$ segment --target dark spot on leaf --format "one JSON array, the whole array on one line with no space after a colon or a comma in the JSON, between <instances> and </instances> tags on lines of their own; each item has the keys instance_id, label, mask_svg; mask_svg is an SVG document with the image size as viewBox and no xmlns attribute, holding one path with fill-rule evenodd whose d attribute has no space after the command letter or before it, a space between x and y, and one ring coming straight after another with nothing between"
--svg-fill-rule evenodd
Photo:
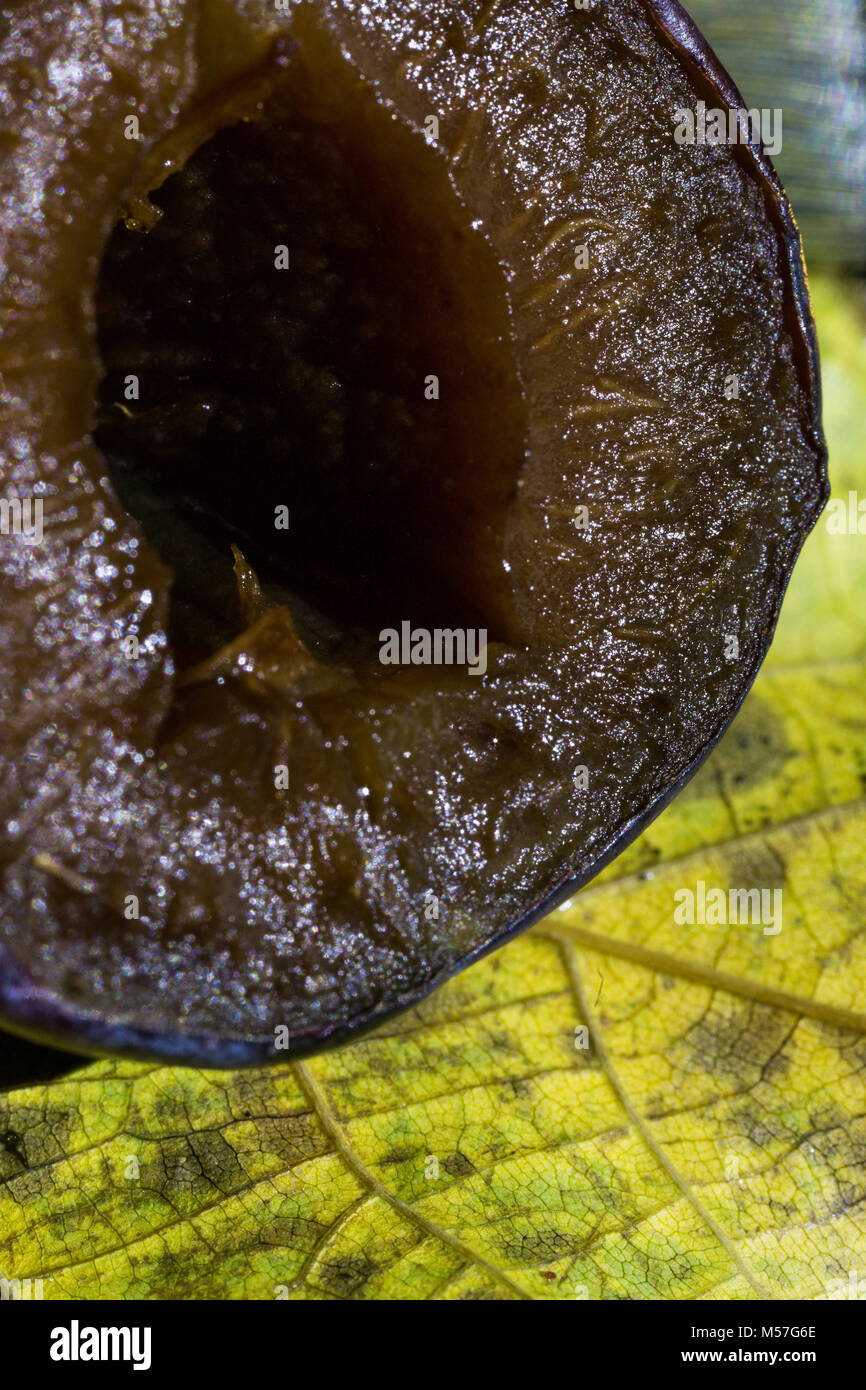
<instances>
[{"instance_id":1,"label":"dark spot on leaf","mask_svg":"<svg viewBox=\"0 0 866 1390\"><path fill-rule=\"evenodd\" d=\"M503 1244L503 1253L509 1262L523 1266L537 1264L546 1264L565 1255L576 1252L580 1245L579 1239L575 1236L553 1229L541 1230L529 1232L511 1232L506 1235Z\"/></svg>"},{"instance_id":2,"label":"dark spot on leaf","mask_svg":"<svg viewBox=\"0 0 866 1390\"><path fill-rule=\"evenodd\" d=\"M741 789L771 782L778 776L793 753L788 743L782 719L768 702L752 692L720 742L714 754L679 796L680 801L703 797L716 797L718 793L718 777L723 774L726 785Z\"/></svg>"},{"instance_id":3,"label":"dark spot on leaf","mask_svg":"<svg viewBox=\"0 0 866 1390\"><path fill-rule=\"evenodd\" d=\"M731 1130L736 1132L748 1140L749 1144L760 1150L768 1148L775 1142L783 1142L790 1143L792 1136L782 1123L774 1118L770 1112L749 1103L731 1112L730 1121Z\"/></svg>"},{"instance_id":4,"label":"dark spot on leaf","mask_svg":"<svg viewBox=\"0 0 866 1390\"><path fill-rule=\"evenodd\" d=\"M785 864L769 845L756 842L729 847L726 854L729 887L740 889L764 889L771 890L784 887L787 879ZM772 912L772 901L768 904Z\"/></svg>"},{"instance_id":5,"label":"dark spot on leaf","mask_svg":"<svg viewBox=\"0 0 866 1390\"><path fill-rule=\"evenodd\" d=\"M327 1229L322 1223L305 1217L289 1215L283 1216L268 1216L267 1226L257 1235L256 1248L286 1247L292 1250L300 1246L306 1248L315 1248L327 1236Z\"/></svg>"},{"instance_id":6,"label":"dark spot on leaf","mask_svg":"<svg viewBox=\"0 0 866 1390\"><path fill-rule=\"evenodd\" d=\"M326 1290L344 1296L350 1296L358 1293L375 1271L375 1264L367 1256L358 1255L329 1260L323 1264L317 1282L321 1283Z\"/></svg>"},{"instance_id":7,"label":"dark spot on leaf","mask_svg":"<svg viewBox=\"0 0 866 1390\"><path fill-rule=\"evenodd\" d=\"M392 1166L401 1164L408 1161L416 1159L418 1155L416 1149L394 1147L387 1152L380 1160L380 1166Z\"/></svg>"},{"instance_id":8,"label":"dark spot on leaf","mask_svg":"<svg viewBox=\"0 0 866 1390\"><path fill-rule=\"evenodd\" d=\"M256 1134L262 1150L274 1153L287 1168L306 1161L327 1152L329 1145L326 1137L312 1114L303 1114L280 1117L266 1117L256 1120Z\"/></svg>"},{"instance_id":9,"label":"dark spot on leaf","mask_svg":"<svg viewBox=\"0 0 866 1390\"><path fill-rule=\"evenodd\" d=\"M465 1155L458 1151L450 1155L442 1160L442 1166L448 1174L454 1177L458 1177L465 1176L475 1171L474 1165Z\"/></svg>"},{"instance_id":10,"label":"dark spot on leaf","mask_svg":"<svg viewBox=\"0 0 866 1390\"><path fill-rule=\"evenodd\" d=\"M10 1128L5 1130L0 1130L0 1146L23 1167L27 1168L27 1161L24 1150L22 1137L14 1130Z\"/></svg>"},{"instance_id":11,"label":"dark spot on leaf","mask_svg":"<svg viewBox=\"0 0 866 1390\"><path fill-rule=\"evenodd\" d=\"M603 1147L607 1145L615 1145L628 1136L629 1132L628 1126L624 1124L619 1126L609 1129L599 1136L598 1143Z\"/></svg>"},{"instance_id":12,"label":"dark spot on leaf","mask_svg":"<svg viewBox=\"0 0 866 1390\"><path fill-rule=\"evenodd\" d=\"M16 1172L27 1166L41 1169L43 1165L65 1157L69 1149L70 1137L79 1124L78 1116L70 1106L51 1105L50 1100L41 1106L20 1104L15 1107L15 1125L11 1127L0 1112L0 1130L14 1135L9 1144L0 1144L0 1164L4 1153L17 1164ZM6 1176L11 1176L7 1169Z\"/></svg>"},{"instance_id":13,"label":"dark spot on leaf","mask_svg":"<svg viewBox=\"0 0 866 1390\"><path fill-rule=\"evenodd\" d=\"M189 1137L189 1145L199 1164L202 1176L221 1192L228 1193L245 1182L245 1174L234 1150L221 1133L209 1131L191 1133Z\"/></svg>"},{"instance_id":14,"label":"dark spot on leaf","mask_svg":"<svg viewBox=\"0 0 866 1390\"><path fill-rule=\"evenodd\" d=\"M778 1060L792 1027L791 1016L768 1006L752 1004L734 1013L724 1013L721 1008L713 1008L687 1032L688 1066L715 1075L720 1081L753 1084L764 1067L774 1060L778 1077L785 1064Z\"/></svg>"},{"instance_id":15,"label":"dark spot on leaf","mask_svg":"<svg viewBox=\"0 0 866 1390\"><path fill-rule=\"evenodd\" d=\"M158 1154L152 1162L141 1165L140 1180L142 1187L159 1192L171 1200L179 1196L212 1194L212 1187L203 1170L201 1161L191 1146L191 1136L163 1141Z\"/></svg>"}]
</instances>

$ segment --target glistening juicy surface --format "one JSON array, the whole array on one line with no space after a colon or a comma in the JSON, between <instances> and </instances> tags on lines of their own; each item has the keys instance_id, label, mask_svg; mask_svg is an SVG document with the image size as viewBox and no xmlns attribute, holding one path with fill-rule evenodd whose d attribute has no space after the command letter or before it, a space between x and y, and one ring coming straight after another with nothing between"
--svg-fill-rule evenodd
<instances>
[{"instance_id":1,"label":"glistening juicy surface","mask_svg":"<svg viewBox=\"0 0 866 1390\"><path fill-rule=\"evenodd\" d=\"M87 439L96 370L81 372L82 344L93 339L93 260L135 166L121 130L131 88L146 136L170 126L187 100L239 54L237 30L213 21L198 71L172 21L188 8L117 10L122 24L110 39L75 12L78 93L7 89L10 162L26 160L5 242L6 304L25 369L9 377L7 440L16 492L44 484L46 545L3 548L3 716L14 736L0 803L5 825L2 946L47 991L141 1029L268 1038L280 1023L303 1040L406 1001L538 904L566 876L585 873L629 822L646 811L718 733L755 672L790 564L822 497L810 398L779 241L755 173L726 148L674 145L672 112L707 94L664 43L639 0L597 6L589 14L527 2L503 7L391 4L315 6L348 58L410 122L438 114L440 155L500 262L513 314L514 350L528 414L527 456L501 548L513 611L512 645L492 651L487 678L446 684L360 672L334 692L254 691L240 678L175 689L166 633L168 578L107 486L104 463ZM250 58L282 27L316 48L304 24L235 5ZM36 23L7 56L44 72L57 33ZM124 91L107 87L111 44L127 70ZM123 659L120 642L137 631L145 645L136 663ZM289 762L291 789L275 794L273 768ZM725 398L725 377L740 374L739 400ZM140 920L124 918L127 895L140 897ZM590 269L573 269L578 245L588 246ZM441 903L438 920L424 913L429 890ZM587 506L588 530L572 524L578 506Z\"/></svg>"}]
</instances>

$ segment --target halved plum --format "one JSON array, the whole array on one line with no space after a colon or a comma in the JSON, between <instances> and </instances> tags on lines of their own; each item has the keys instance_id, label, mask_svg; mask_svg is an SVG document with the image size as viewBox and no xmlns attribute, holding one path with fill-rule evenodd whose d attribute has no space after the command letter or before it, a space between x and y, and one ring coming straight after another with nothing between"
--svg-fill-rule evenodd
<instances>
[{"instance_id":1,"label":"halved plum","mask_svg":"<svg viewBox=\"0 0 866 1390\"><path fill-rule=\"evenodd\" d=\"M680 7L665 0L479 3L408 0L206 5L115 4L109 20L31 0L12 13L2 45L5 203L2 237L4 515L14 523L0 540L3 758L0 792L0 1015L7 1027L72 1047L222 1066L278 1060L344 1039L414 1001L588 881L675 795L731 721L766 652L793 562L827 495L816 351L799 243L783 191L756 143L677 143L677 111L744 105Z\"/></svg>"}]
</instances>

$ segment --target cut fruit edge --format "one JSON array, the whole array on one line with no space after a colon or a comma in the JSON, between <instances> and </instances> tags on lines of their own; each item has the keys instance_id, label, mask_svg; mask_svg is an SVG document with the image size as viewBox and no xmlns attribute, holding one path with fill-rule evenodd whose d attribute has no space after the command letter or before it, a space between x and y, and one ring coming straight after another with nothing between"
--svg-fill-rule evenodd
<instances>
[{"instance_id":1,"label":"cut fruit edge","mask_svg":"<svg viewBox=\"0 0 866 1390\"><path fill-rule=\"evenodd\" d=\"M791 301L793 342L802 349L801 379L805 381L811 411L805 423L816 460L816 493L789 564L779 570L772 597L773 617L765 629L751 670L745 675L736 703L675 780L623 826L584 873L565 877L538 905L425 982L382 1006L378 1005L343 1025L292 1034L291 1058L299 1058L353 1041L418 1004L453 977L545 918L593 879L641 834L684 788L716 746L747 697L773 639L781 605L796 559L828 498L827 450L820 421L821 393L818 346L801 240L788 198L767 153L751 136L739 147L767 196L780 243L784 247L787 287ZM276 1051L272 1037L169 1033L114 1022L98 1010L77 1008L46 989L36 986L0 945L0 1026L35 1043L62 1047L90 1057L123 1055L144 1061L158 1059L170 1064L227 1069L289 1061L289 1054ZM697 86L704 85L730 109L742 111L746 105L735 83L678 0L640 0L666 44L686 63ZM185 143L172 173L193 150Z\"/></svg>"}]
</instances>

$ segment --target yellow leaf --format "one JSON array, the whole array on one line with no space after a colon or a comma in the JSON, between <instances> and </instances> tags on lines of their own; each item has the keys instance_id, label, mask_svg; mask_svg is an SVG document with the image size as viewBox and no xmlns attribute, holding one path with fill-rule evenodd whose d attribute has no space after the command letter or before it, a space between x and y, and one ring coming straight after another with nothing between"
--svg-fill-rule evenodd
<instances>
[{"instance_id":1,"label":"yellow leaf","mask_svg":"<svg viewBox=\"0 0 866 1390\"><path fill-rule=\"evenodd\" d=\"M866 1268L866 1083L866 964L864 639L859 615L866 579L863 536L833 534L821 521L795 574L774 649L744 708L713 757L663 816L593 884L528 934L452 981L424 1004L361 1042L300 1065L250 1073L210 1073L109 1061L83 1067L63 1079L0 1095L0 1276L44 1281L45 1298L494 1299L850 1297L849 1271ZM837 495L865 486L861 443L866 347L862 320L847 286L824 280L814 294L824 354L827 423Z\"/></svg>"}]
</instances>

